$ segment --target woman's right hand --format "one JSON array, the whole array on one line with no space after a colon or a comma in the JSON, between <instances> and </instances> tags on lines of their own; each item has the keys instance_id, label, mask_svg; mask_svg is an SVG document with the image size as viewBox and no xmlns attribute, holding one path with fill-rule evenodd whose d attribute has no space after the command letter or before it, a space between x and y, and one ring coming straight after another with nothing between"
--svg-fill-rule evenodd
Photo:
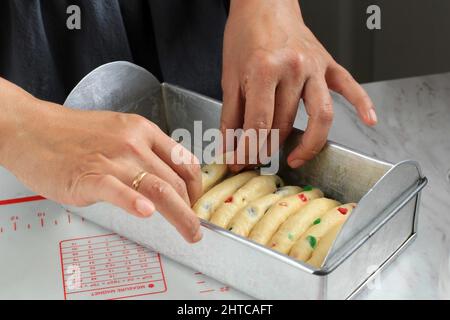
<instances>
[{"instance_id":1,"label":"woman's right hand","mask_svg":"<svg viewBox=\"0 0 450 320\"><path fill-rule=\"evenodd\" d=\"M195 203L201 192L201 179L200 166L193 155L184 149L184 156L192 160L191 164L177 166L172 160L172 149L179 145L159 129L156 125L142 117L137 115L100 111L77 111L36 99L6 81L0 79L0 89L11 90L0 103L5 116L0 122L0 132L3 136L0 140L0 164L16 175L18 179L35 192L51 200L64 204L78 206L86 206L99 202L108 202L138 217L149 217L156 209L173 225L188 242L197 242L202 238L199 220L191 208L191 203ZM142 171L148 171L137 192L131 187L134 179ZM4 98L6 90L0 90L0 98Z\"/></svg>"}]
</instances>

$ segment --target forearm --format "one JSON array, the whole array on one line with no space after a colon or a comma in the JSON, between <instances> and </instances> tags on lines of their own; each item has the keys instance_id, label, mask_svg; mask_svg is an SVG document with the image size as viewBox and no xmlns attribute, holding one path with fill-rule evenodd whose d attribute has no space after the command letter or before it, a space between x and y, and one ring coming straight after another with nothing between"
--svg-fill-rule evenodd
<instances>
[{"instance_id":1,"label":"forearm","mask_svg":"<svg viewBox=\"0 0 450 320\"><path fill-rule=\"evenodd\" d=\"M24 141L23 136L26 135L26 127L43 121L46 117L45 113L47 108L43 108L47 104L51 104L37 99L19 87L4 79L0 78L0 165L5 166L11 163L11 158L14 158L13 154L15 150L19 148L20 141Z\"/></svg>"}]
</instances>

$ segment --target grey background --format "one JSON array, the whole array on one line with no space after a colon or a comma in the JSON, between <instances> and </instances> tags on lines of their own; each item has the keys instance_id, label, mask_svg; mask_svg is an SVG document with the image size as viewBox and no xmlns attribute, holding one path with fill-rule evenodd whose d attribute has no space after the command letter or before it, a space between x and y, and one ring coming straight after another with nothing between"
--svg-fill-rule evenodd
<instances>
[{"instance_id":1,"label":"grey background","mask_svg":"<svg viewBox=\"0 0 450 320\"><path fill-rule=\"evenodd\" d=\"M371 0L300 0L305 21L319 39L332 54L338 62L345 66L361 82L366 82L408 77L450 71L450 0ZM380 6L381 12L382 29L371 31L366 28L367 17L366 10L371 3Z\"/></svg>"}]
</instances>

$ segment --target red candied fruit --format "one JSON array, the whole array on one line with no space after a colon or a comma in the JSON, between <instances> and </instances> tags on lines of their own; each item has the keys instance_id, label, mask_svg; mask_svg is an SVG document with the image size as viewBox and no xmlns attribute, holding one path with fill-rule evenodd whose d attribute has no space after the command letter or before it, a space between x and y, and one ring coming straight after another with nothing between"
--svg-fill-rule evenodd
<instances>
[{"instance_id":1,"label":"red candied fruit","mask_svg":"<svg viewBox=\"0 0 450 320\"><path fill-rule=\"evenodd\" d=\"M231 196L225 200L225 203L231 203L233 201L233 197Z\"/></svg>"}]
</instances>

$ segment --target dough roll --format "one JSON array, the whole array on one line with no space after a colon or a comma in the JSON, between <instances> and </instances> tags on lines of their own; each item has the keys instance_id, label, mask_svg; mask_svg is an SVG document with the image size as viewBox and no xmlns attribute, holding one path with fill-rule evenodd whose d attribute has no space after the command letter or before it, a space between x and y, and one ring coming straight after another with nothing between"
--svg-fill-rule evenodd
<instances>
[{"instance_id":1,"label":"dough roll","mask_svg":"<svg viewBox=\"0 0 450 320\"><path fill-rule=\"evenodd\" d=\"M226 164L209 164L211 165L206 165L202 167L201 172L202 170L202 194L204 194L208 191L218 183L221 182L226 175L228 171L227 166Z\"/></svg>"},{"instance_id":2,"label":"dough roll","mask_svg":"<svg viewBox=\"0 0 450 320\"><path fill-rule=\"evenodd\" d=\"M302 188L294 186L287 186L279 189L274 193L267 195L263 197L253 201L237 213L228 226L229 231L241 236L247 237L251 230L262 217L264 216L271 206L281 199L288 196L300 193L302 190Z\"/></svg>"},{"instance_id":3,"label":"dough roll","mask_svg":"<svg viewBox=\"0 0 450 320\"><path fill-rule=\"evenodd\" d=\"M309 191L304 191L295 195L290 196L280 200L272 206L259 222L258 222L250 233L249 239L266 246L267 243L278 229L282 223L288 219L290 215L298 211L311 200L323 197L323 193L318 189L313 189Z\"/></svg>"},{"instance_id":4,"label":"dough roll","mask_svg":"<svg viewBox=\"0 0 450 320\"><path fill-rule=\"evenodd\" d=\"M311 258L306 262L309 264L317 268L319 268L322 266L323 262L326 257L338 234L342 227L342 224L336 226L325 235L320 241L316 248L313 252Z\"/></svg>"},{"instance_id":5,"label":"dough roll","mask_svg":"<svg viewBox=\"0 0 450 320\"><path fill-rule=\"evenodd\" d=\"M283 181L276 175L269 176L259 176L250 180L240 188L229 198L224 201L211 216L211 223L226 229L229 223L237 213L241 209L247 205L252 201L274 192L281 186L283 185Z\"/></svg>"},{"instance_id":6,"label":"dough roll","mask_svg":"<svg viewBox=\"0 0 450 320\"><path fill-rule=\"evenodd\" d=\"M229 198L233 195L233 193L253 178L258 176L258 172L254 171L247 171L227 179L219 184L215 186L202 196L196 203L193 208L194 212L198 215L198 217L206 220L210 219L212 213L223 203Z\"/></svg>"},{"instance_id":7,"label":"dough roll","mask_svg":"<svg viewBox=\"0 0 450 320\"><path fill-rule=\"evenodd\" d=\"M335 227L338 226L342 226L352 211L356 204L346 204L332 209L325 214L321 219L320 223L314 225L307 230L293 246L289 254L292 257L298 260L305 261L309 260L323 237Z\"/></svg>"},{"instance_id":8,"label":"dough roll","mask_svg":"<svg viewBox=\"0 0 450 320\"><path fill-rule=\"evenodd\" d=\"M301 209L289 217L281 226L269 242L268 242L273 249L285 254L288 254L294 244L306 230L313 225L321 223L321 217L333 208L340 205L340 202L325 198L319 198L311 201Z\"/></svg>"}]
</instances>

